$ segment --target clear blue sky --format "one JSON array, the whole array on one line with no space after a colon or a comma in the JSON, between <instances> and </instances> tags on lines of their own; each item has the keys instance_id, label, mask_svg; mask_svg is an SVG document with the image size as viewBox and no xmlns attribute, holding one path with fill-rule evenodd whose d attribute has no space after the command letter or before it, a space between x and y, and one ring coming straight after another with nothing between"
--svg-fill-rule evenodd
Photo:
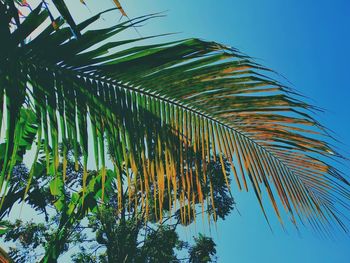
<instances>
[{"instance_id":1,"label":"clear blue sky","mask_svg":"<svg viewBox=\"0 0 350 263\"><path fill-rule=\"evenodd\" d=\"M249 55L257 58L259 62L286 76L296 89L313 100L310 102L327 110L318 116L322 123L333 130L342 143L341 147L349 158L350 132L349 102L350 98L349 72L350 50L350 0L317 1L313 0L222 0L218 1L210 0L173 1L167 0L120 0L130 17L167 10L167 17L148 22L139 32L144 35L172 32L183 32L175 38L198 37L223 43L237 48ZM233 192L235 197L241 216L234 211L226 221L218 223L218 236L214 235L218 248L219 263L237 262L242 263L264 262L275 263L283 262L290 263L300 262L317 263L350 263L350 239L341 235L335 240L324 240L303 229L300 237L291 227L287 233L282 231L276 220L272 220L274 231L273 235L265 222L254 197L250 194ZM86 0L93 13L112 6L112 1ZM90 13L76 0L66 2L77 2L77 17L87 17ZM349 176L350 168L341 167ZM120 15L116 12L114 20L118 21ZM110 16L103 23L111 24ZM136 32L130 32L133 36L137 37Z\"/></svg>"}]
</instances>

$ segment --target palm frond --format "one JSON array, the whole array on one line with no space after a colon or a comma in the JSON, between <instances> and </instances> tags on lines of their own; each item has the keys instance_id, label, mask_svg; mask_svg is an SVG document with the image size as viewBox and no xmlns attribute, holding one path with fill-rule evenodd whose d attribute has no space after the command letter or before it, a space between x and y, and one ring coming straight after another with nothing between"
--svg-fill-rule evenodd
<instances>
[{"instance_id":1,"label":"palm frond","mask_svg":"<svg viewBox=\"0 0 350 263\"><path fill-rule=\"evenodd\" d=\"M0 30L4 45L0 53L1 61L0 76L2 105L6 107L5 113L6 127L6 146L1 174L0 189L10 176L14 165L12 160L21 139L19 115L22 107L31 107L35 112L47 151L47 171L55 176L60 162L66 163L66 144L74 145L76 156L80 147L83 154L84 175L83 182L84 188L88 176L89 144L93 145L94 159L103 179L106 174L107 148L118 179L126 170L128 187L134 185L127 171L133 171L144 187L135 190L147 196L150 185L159 190L154 192L157 198L162 198L169 187L183 197L172 202L193 202L195 183L189 174L204 171L212 156L222 163L228 158L238 188L254 192L263 210L266 196L270 199L277 216L282 220L277 198L294 223L306 222L318 230L327 232L330 225L335 222L346 231L341 205L348 209L349 191L348 183L341 173L331 165L333 158L342 158L329 144L330 138L325 128L312 117L315 108L302 101L294 91L269 77L272 72L237 50L214 42L193 39L150 45L141 45L109 52L110 49L133 43L143 39L109 42L104 41L157 15L144 16L105 29L85 31L87 27L100 17L97 15L78 25L77 30L83 33L77 39L68 28L62 26L57 31L50 25L31 41L26 39L49 15L39 5L21 25L12 32L2 22ZM171 178L176 174L181 176L181 182L165 185L164 176ZM1 19L5 20L9 16L5 5L1 4ZM63 146L61 151L58 146L61 141Z\"/></svg>"}]
</instances>

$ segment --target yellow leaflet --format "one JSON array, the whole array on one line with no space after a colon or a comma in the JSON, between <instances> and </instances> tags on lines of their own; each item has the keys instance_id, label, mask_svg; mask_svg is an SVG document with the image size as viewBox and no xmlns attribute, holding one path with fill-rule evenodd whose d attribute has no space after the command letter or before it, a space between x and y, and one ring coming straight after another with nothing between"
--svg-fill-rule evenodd
<instances>
[{"instance_id":1,"label":"yellow leaflet","mask_svg":"<svg viewBox=\"0 0 350 263\"><path fill-rule=\"evenodd\" d=\"M235 166L233 165L233 161L234 153L235 149L232 142L230 134L228 130L224 129L225 135L226 141L227 139L229 154L230 152L230 161L231 167L233 171L236 182L240 191L242 190L242 187L239 179L238 176Z\"/></svg>"},{"instance_id":2,"label":"yellow leaflet","mask_svg":"<svg viewBox=\"0 0 350 263\"><path fill-rule=\"evenodd\" d=\"M223 142L224 150L226 156L229 160L230 165L232 170L234 174L234 177L236 181L237 185L240 191L242 189L241 186L236 170L233 164L233 154L231 150L234 147L230 147L231 145L229 141L227 132L224 127L223 129L220 125L218 128L219 129L220 137L221 137Z\"/></svg>"},{"instance_id":3,"label":"yellow leaflet","mask_svg":"<svg viewBox=\"0 0 350 263\"><path fill-rule=\"evenodd\" d=\"M225 182L229 190L230 191L231 191L227 176L224 163L223 161L222 152L223 152L222 149L219 135L217 130L217 126L214 127L215 134L217 141L216 141L218 145L219 149L219 155L222 168L222 170L225 180Z\"/></svg>"},{"instance_id":4,"label":"yellow leaflet","mask_svg":"<svg viewBox=\"0 0 350 263\"><path fill-rule=\"evenodd\" d=\"M214 223L215 222L216 222L217 219L216 216L215 204L214 200L213 189L211 179L210 177L210 183L209 181L210 189L211 201L213 212Z\"/></svg>"},{"instance_id":5,"label":"yellow leaflet","mask_svg":"<svg viewBox=\"0 0 350 263\"><path fill-rule=\"evenodd\" d=\"M157 175L158 187L158 191L159 209L160 221L162 221L162 211L163 205L164 187L164 174L162 164L159 159L156 163Z\"/></svg>"},{"instance_id":6,"label":"yellow leaflet","mask_svg":"<svg viewBox=\"0 0 350 263\"><path fill-rule=\"evenodd\" d=\"M197 184L198 199L202 205L204 204L203 195L201 187L199 180L198 179Z\"/></svg>"},{"instance_id":7,"label":"yellow leaflet","mask_svg":"<svg viewBox=\"0 0 350 263\"><path fill-rule=\"evenodd\" d=\"M117 178L117 184L118 190L117 188L118 194L118 211L119 209L118 213L121 213L122 207L122 191L123 193L121 178L121 174L119 173L119 169L115 164L115 170Z\"/></svg>"},{"instance_id":8,"label":"yellow leaflet","mask_svg":"<svg viewBox=\"0 0 350 263\"><path fill-rule=\"evenodd\" d=\"M113 0L115 4L120 11L123 16L127 16L127 15L121 5L119 1L117 0Z\"/></svg>"},{"instance_id":9,"label":"yellow leaflet","mask_svg":"<svg viewBox=\"0 0 350 263\"><path fill-rule=\"evenodd\" d=\"M197 133L196 125L195 123L195 125L191 126L193 125L190 126L191 136L191 143L193 143L193 147L195 155L197 152L197 144L198 146L197 140L197 136L196 131ZM194 122L191 119L192 123ZM194 130L194 131L192 130L193 128Z\"/></svg>"},{"instance_id":10,"label":"yellow leaflet","mask_svg":"<svg viewBox=\"0 0 350 263\"><path fill-rule=\"evenodd\" d=\"M140 183L141 199L141 213L144 214L144 194L143 183L141 175L140 177Z\"/></svg>"},{"instance_id":11,"label":"yellow leaflet","mask_svg":"<svg viewBox=\"0 0 350 263\"><path fill-rule=\"evenodd\" d=\"M157 206L157 189L155 177L154 171L155 167L154 161L152 159L151 164L151 176L153 184L153 188L154 202L154 209L155 213L156 221L158 221Z\"/></svg>"},{"instance_id":12,"label":"yellow leaflet","mask_svg":"<svg viewBox=\"0 0 350 263\"><path fill-rule=\"evenodd\" d=\"M78 160L75 160L75 171L78 171L79 169L79 165Z\"/></svg>"},{"instance_id":13,"label":"yellow leaflet","mask_svg":"<svg viewBox=\"0 0 350 263\"><path fill-rule=\"evenodd\" d=\"M211 160L210 155L210 148L209 133L209 129L208 124L209 126L208 120L203 121L205 125L205 128L203 127L205 130L205 138L206 150L208 159L208 163L210 163Z\"/></svg>"},{"instance_id":14,"label":"yellow leaflet","mask_svg":"<svg viewBox=\"0 0 350 263\"><path fill-rule=\"evenodd\" d=\"M184 224L184 219L183 208L184 200L183 202L184 198L184 192L182 191L180 195L180 201L179 199L180 203L180 213L181 223Z\"/></svg>"},{"instance_id":15,"label":"yellow leaflet","mask_svg":"<svg viewBox=\"0 0 350 263\"><path fill-rule=\"evenodd\" d=\"M191 196L188 196L187 201L187 206L188 212L187 210L188 219L188 223L192 222L191 221Z\"/></svg>"},{"instance_id":16,"label":"yellow leaflet","mask_svg":"<svg viewBox=\"0 0 350 263\"><path fill-rule=\"evenodd\" d=\"M240 148L238 148L237 143L235 137L236 136L232 134L232 138L234 143L234 148L236 149L235 153L236 151L236 158L239 164L241 174L244 185L246 191L248 191L247 183L246 181L245 174L243 168L243 167L241 159L241 155L243 159L243 156Z\"/></svg>"},{"instance_id":17,"label":"yellow leaflet","mask_svg":"<svg viewBox=\"0 0 350 263\"><path fill-rule=\"evenodd\" d=\"M208 122L208 128L211 140L212 145L213 157L215 163L216 161L216 146L214 137L213 124L211 121L209 124Z\"/></svg>"},{"instance_id":18,"label":"yellow leaflet","mask_svg":"<svg viewBox=\"0 0 350 263\"><path fill-rule=\"evenodd\" d=\"M164 170L162 158L162 150L160 137L158 134L158 142L157 146L158 154L158 159L156 159L157 178L158 184L158 191L159 207L160 217L160 221L162 221L162 210L163 206L164 188Z\"/></svg>"},{"instance_id":19,"label":"yellow leaflet","mask_svg":"<svg viewBox=\"0 0 350 263\"><path fill-rule=\"evenodd\" d=\"M137 196L138 198L137 193L138 193L137 186L137 178L138 172L135 161L135 158L132 158L131 152L129 155L130 155L130 163L134 178L133 182L134 190L134 194L135 210L137 207Z\"/></svg>"},{"instance_id":20,"label":"yellow leaflet","mask_svg":"<svg viewBox=\"0 0 350 263\"><path fill-rule=\"evenodd\" d=\"M146 213L145 220L149 219L148 218L149 208L149 202L148 204L149 198L149 186L148 177L148 173L146 168L150 166L146 164L145 158L144 151L142 151L141 158L142 158L143 168L144 179L145 187L146 196L145 205Z\"/></svg>"},{"instance_id":21,"label":"yellow leaflet","mask_svg":"<svg viewBox=\"0 0 350 263\"><path fill-rule=\"evenodd\" d=\"M201 136L202 158L203 174L204 183L206 183L206 165L207 165L206 161L206 157L205 148L206 150L205 141L205 136L204 127L204 123L203 119L200 119L201 127Z\"/></svg>"},{"instance_id":22,"label":"yellow leaflet","mask_svg":"<svg viewBox=\"0 0 350 263\"><path fill-rule=\"evenodd\" d=\"M172 158L170 158L171 162L171 163L170 167L172 168L171 172L171 176L173 188L173 194L174 198L173 196L174 204L174 211L176 211L176 205L177 201L176 203L177 197L177 183L176 172L175 165Z\"/></svg>"},{"instance_id":23,"label":"yellow leaflet","mask_svg":"<svg viewBox=\"0 0 350 263\"><path fill-rule=\"evenodd\" d=\"M126 171L127 181L129 189L128 190L128 199L129 203L128 207L129 209L129 213L131 210L131 203L132 195L131 184L131 180L128 167L126 166L125 165L126 169L125 169Z\"/></svg>"},{"instance_id":24,"label":"yellow leaflet","mask_svg":"<svg viewBox=\"0 0 350 263\"><path fill-rule=\"evenodd\" d=\"M192 166L189 172L190 172L190 181L191 189L193 192L193 173Z\"/></svg>"},{"instance_id":25,"label":"yellow leaflet","mask_svg":"<svg viewBox=\"0 0 350 263\"><path fill-rule=\"evenodd\" d=\"M241 139L242 144L239 142L243 147L241 147L241 148L244 153L243 158L245 158L245 164L247 171L250 171L252 176L251 177L253 180L255 188L259 195L259 198L261 198L261 189L260 189L258 180L262 180L259 177L257 169L253 158L250 154L250 152L247 152L246 147L249 151L249 147L245 144L245 140Z\"/></svg>"},{"instance_id":26,"label":"yellow leaflet","mask_svg":"<svg viewBox=\"0 0 350 263\"><path fill-rule=\"evenodd\" d=\"M193 214L194 224L196 227L196 217L195 202L195 195L193 192L192 199L192 208Z\"/></svg>"},{"instance_id":27,"label":"yellow leaflet","mask_svg":"<svg viewBox=\"0 0 350 263\"><path fill-rule=\"evenodd\" d=\"M65 183L66 178L67 168L67 158L65 153L64 152L63 159L63 169L62 167L63 171L63 180Z\"/></svg>"},{"instance_id":28,"label":"yellow leaflet","mask_svg":"<svg viewBox=\"0 0 350 263\"><path fill-rule=\"evenodd\" d=\"M190 200L191 189L189 175L188 169L186 172L186 179L187 195L187 199Z\"/></svg>"},{"instance_id":29,"label":"yellow leaflet","mask_svg":"<svg viewBox=\"0 0 350 263\"><path fill-rule=\"evenodd\" d=\"M171 192L172 174L171 167L168 165L170 165L169 160L170 156L169 155L169 151L167 147L166 146L165 153L165 161L166 167L167 185L168 190L169 208L169 217L171 212L172 207Z\"/></svg>"},{"instance_id":30,"label":"yellow leaflet","mask_svg":"<svg viewBox=\"0 0 350 263\"><path fill-rule=\"evenodd\" d=\"M86 188L87 172L86 166L84 166L83 171L83 186L82 201L82 206L84 203L84 198L85 200L84 196L85 197ZM102 195L103 197L103 194Z\"/></svg>"}]
</instances>

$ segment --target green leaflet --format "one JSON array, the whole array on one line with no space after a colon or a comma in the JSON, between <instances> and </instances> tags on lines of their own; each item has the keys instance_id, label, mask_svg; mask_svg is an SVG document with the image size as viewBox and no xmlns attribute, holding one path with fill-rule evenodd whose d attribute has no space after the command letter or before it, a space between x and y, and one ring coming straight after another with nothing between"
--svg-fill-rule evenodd
<instances>
[{"instance_id":1,"label":"green leaflet","mask_svg":"<svg viewBox=\"0 0 350 263\"><path fill-rule=\"evenodd\" d=\"M65 207L65 200L64 185L63 178L59 176L57 176L53 178L50 183L50 190L51 194L55 197L54 205L55 207L58 211L62 211Z\"/></svg>"},{"instance_id":2,"label":"green leaflet","mask_svg":"<svg viewBox=\"0 0 350 263\"><path fill-rule=\"evenodd\" d=\"M80 36L80 33L65 3L64 0L52 0L57 9L67 22L70 26L74 32L77 36Z\"/></svg>"},{"instance_id":3,"label":"green leaflet","mask_svg":"<svg viewBox=\"0 0 350 263\"><path fill-rule=\"evenodd\" d=\"M7 233L10 229L4 225L1 225L1 221L0 223L0 236L1 236Z\"/></svg>"}]
</instances>

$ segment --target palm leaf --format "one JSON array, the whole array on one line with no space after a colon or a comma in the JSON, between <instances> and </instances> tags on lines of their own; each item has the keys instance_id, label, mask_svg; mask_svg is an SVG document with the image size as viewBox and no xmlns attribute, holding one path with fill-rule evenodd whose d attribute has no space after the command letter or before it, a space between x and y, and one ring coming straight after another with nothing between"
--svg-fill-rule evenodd
<instances>
[{"instance_id":1,"label":"palm leaf","mask_svg":"<svg viewBox=\"0 0 350 263\"><path fill-rule=\"evenodd\" d=\"M348 183L341 173L330 165L333 158L342 158L328 143L331 139L326 130L312 116L313 107L302 101L294 91L269 77L271 72L237 50L217 43L193 39L150 45L140 45L109 52L110 49L143 40L135 39L124 41L104 42L108 39L157 15L144 16L105 29L85 31L87 27L100 17L95 16L76 26L77 30L82 33L80 38L74 38L70 29L64 26L55 31L51 24L29 43L26 39L49 15L39 5L19 27L11 33L3 22L0 29L4 45L1 54L1 86L7 124L5 138L7 142L2 168L0 186L10 177L13 166L11 158L16 152L20 136L19 113L22 107L31 107L39 118L38 126L42 128L47 155L47 172L56 175L59 162L66 159L66 153L58 148L59 142L73 144L77 162L80 145L83 155L83 162L86 172L89 156L89 144L93 144L95 163L102 177L102 189L106 171L106 159L107 149L119 182L121 174L126 171L128 188L134 186L128 171L140 171L136 174L144 186L134 191L147 196L149 187L155 188L155 199L162 200L169 187L179 193L180 199L172 202L194 202L192 193L197 184L190 178L210 162L210 156L217 157L222 164L225 158L230 161L238 188L254 191L263 211L267 195L278 217L282 222L280 210L276 196L294 224L307 222L317 230L324 231L334 222L346 230L341 205L348 209L349 191ZM176 174L180 175L181 183L164 185L164 176L171 178ZM9 21L5 6L1 4L1 19ZM84 189L88 174L84 172L83 185ZM93 134L92 142L87 138Z\"/></svg>"}]
</instances>

